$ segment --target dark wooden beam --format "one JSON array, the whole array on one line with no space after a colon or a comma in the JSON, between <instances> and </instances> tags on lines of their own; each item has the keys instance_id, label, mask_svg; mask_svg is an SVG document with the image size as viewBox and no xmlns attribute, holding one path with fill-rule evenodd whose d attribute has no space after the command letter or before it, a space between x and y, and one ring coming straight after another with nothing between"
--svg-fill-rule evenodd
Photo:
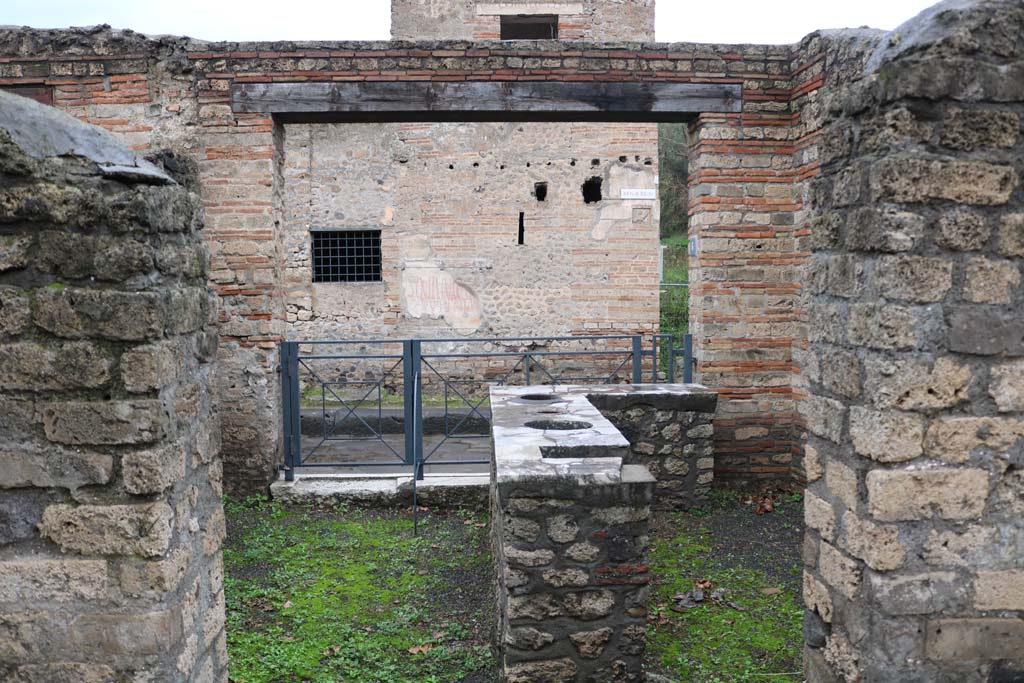
<instances>
[{"instance_id":1,"label":"dark wooden beam","mask_svg":"<svg viewBox=\"0 0 1024 683\"><path fill-rule=\"evenodd\" d=\"M370 120L584 120L632 121L685 120L701 113L735 113L741 111L741 86L737 84L650 83L636 82L416 82L299 83L255 83L235 84L232 88L232 107L235 112L272 114L287 121Z\"/></svg>"}]
</instances>

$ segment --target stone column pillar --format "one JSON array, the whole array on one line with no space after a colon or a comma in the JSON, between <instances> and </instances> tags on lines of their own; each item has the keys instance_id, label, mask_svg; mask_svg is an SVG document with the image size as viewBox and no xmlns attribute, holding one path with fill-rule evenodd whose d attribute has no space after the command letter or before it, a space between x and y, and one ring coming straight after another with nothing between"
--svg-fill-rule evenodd
<instances>
[{"instance_id":1,"label":"stone column pillar","mask_svg":"<svg viewBox=\"0 0 1024 683\"><path fill-rule=\"evenodd\" d=\"M873 56L864 79L835 94L822 145L823 174L815 184L814 254L807 278L811 291L808 423L805 576L806 675L809 681L1011 681L1024 677L1024 397L1024 191L1020 185L1024 167L1024 7L1018 1L939 5L896 30Z\"/></svg>"},{"instance_id":2,"label":"stone column pillar","mask_svg":"<svg viewBox=\"0 0 1024 683\"><path fill-rule=\"evenodd\" d=\"M220 545L224 533L218 429L212 408L210 375L216 350L198 200L154 166L139 160L110 136L52 108L0 92L0 679L25 683L134 681L211 682L227 680Z\"/></svg>"}]
</instances>

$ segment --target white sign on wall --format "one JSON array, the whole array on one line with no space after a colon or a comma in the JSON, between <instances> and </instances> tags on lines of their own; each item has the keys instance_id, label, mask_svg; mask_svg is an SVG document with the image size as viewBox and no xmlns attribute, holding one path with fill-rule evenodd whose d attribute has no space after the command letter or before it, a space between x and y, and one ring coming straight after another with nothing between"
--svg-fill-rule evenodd
<instances>
[{"instance_id":1,"label":"white sign on wall","mask_svg":"<svg viewBox=\"0 0 1024 683\"><path fill-rule=\"evenodd\" d=\"M632 189L622 188L620 196L621 199L626 199L643 200L648 199L652 200L657 198L657 189Z\"/></svg>"}]
</instances>

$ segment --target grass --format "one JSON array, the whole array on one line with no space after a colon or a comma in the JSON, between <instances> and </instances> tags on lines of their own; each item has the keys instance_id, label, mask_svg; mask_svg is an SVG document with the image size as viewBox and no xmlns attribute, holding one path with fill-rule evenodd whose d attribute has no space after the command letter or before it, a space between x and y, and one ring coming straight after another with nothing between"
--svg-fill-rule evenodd
<instances>
[{"instance_id":1,"label":"grass","mask_svg":"<svg viewBox=\"0 0 1024 683\"><path fill-rule=\"evenodd\" d=\"M689 293L686 287L662 287L661 292L660 327L662 333L673 334L680 337L688 331L689 311ZM670 283L688 283L688 258L687 235L681 234L661 239L664 247L663 282Z\"/></svg>"},{"instance_id":2,"label":"grass","mask_svg":"<svg viewBox=\"0 0 1024 683\"><path fill-rule=\"evenodd\" d=\"M495 602L485 514L472 512L424 513L418 538L413 537L409 512L292 507L254 500L225 503L230 531L224 552L230 674L232 683L491 683L498 679L491 644ZM652 520L652 586L647 669L681 683L744 683L801 681L802 609L800 598L802 515L799 493L776 497L776 512L759 517L733 493L718 493L706 508L683 513L657 513ZM710 600L682 612L673 611L674 596L690 591L698 580L727 591L720 604Z\"/></svg>"},{"instance_id":3,"label":"grass","mask_svg":"<svg viewBox=\"0 0 1024 683\"><path fill-rule=\"evenodd\" d=\"M411 517L400 512L290 508L257 501L227 502L230 536L224 552L230 679L235 683L270 683L300 681L323 683L444 683L493 680L489 635L492 603L486 592L493 589L486 538L486 520L483 516L425 515L419 538L413 538Z\"/></svg>"},{"instance_id":4,"label":"grass","mask_svg":"<svg viewBox=\"0 0 1024 683\"><path fill-rule=\"evenodd\" d=\"M652 616L648 649L648 667L675 680L696 683L753 683L759 681L801 681L802 616L803 608L800 596L799 523L801 508L797 499L777 503L776 512L756 519L751 506L740 506L733 494L719 495L708 509L685 513L663 513L658 520L653 543L651 563L654 578ZM708 597L716 587L727 591L719 604L710 600L680 612L673 611L674 596L690 591L698 581L711 583L704 592ZM750 518L754 529L770 526L774 529L768 536L782 538L787 548L780 550L729 518L740 515ZM752 537L737 545L730 539L720 542L731 526Z\"/></svg>"}]
</instances>

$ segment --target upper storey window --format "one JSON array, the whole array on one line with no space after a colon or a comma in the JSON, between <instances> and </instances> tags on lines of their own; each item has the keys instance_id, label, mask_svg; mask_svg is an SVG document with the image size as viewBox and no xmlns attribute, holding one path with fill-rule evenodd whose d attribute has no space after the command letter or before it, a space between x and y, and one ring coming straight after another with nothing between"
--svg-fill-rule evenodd
<instances>
[{"instance_id":1,"label":"upper storey window","mask_svg":"<svg viewBox=\"0 0 1024 683\"><path fill-rule=\"evenodd\" d=\"M503 15L500 19L500 40L545 40L558 38L558 15Z\"/></svg>"}]
</instances>

